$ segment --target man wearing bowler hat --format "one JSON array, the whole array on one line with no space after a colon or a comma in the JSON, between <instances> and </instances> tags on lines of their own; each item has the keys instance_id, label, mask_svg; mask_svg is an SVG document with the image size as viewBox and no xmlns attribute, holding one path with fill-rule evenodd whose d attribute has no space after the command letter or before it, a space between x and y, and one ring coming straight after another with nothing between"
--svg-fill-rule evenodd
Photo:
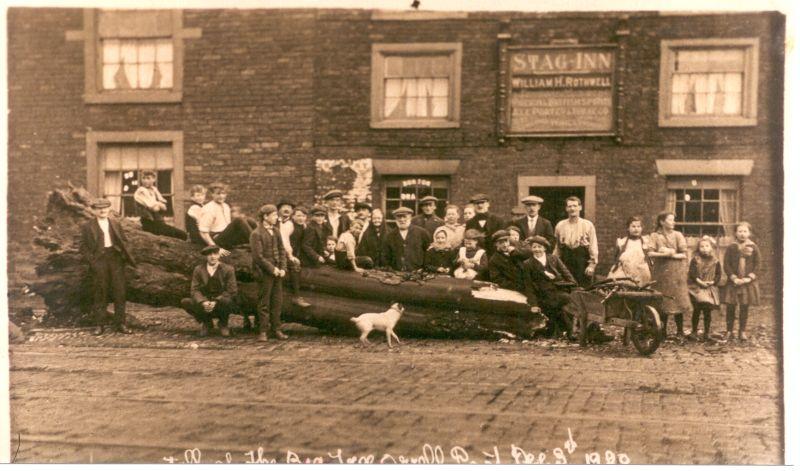
<instances>
[{"instance_id":1,"label":"man wearing bowler hat","mask_svg":"<svg viewBox=\"0 0 800 471\"><path fill-rule=\"evenodd\" d=\"M438 200L436 197L429 195L420 199L419 206L421 213L413 217L410 224L424 228L432 237L437 228L445 224L445 222L435 214L436 207Z\"/></svg>"},{"instance_id":2,"label":"man wearing bowler hat","mask_svg":"<svg viewBox=\"0 0 800 471\"><path fill-rule=\"evenodd\" d=\"M542 236L547 240L551 247L554 247L555 243L554 231L552 222L538 214L544 201L540 196L531 195L522 199L522 204L524 205L526 214L522 217L516 219L511 223L520 229L522 241L534 236Z\"/></svg>"},{"instance_id":3,"label":"man wearing bowler hat","mask_svg":"<svg viewBox=\"0 0 800 471\"><path fill-rule=\"evenodd\" d=\"M349 229L350 222L349 215L341 213L342 207L342 200L343 192L336 190L331 190L323 195L323 200L327 210L324 227L328 236L332 235L338 239L339 235L343 233Z\"/></svg>"},{"instance_id":4,"label":"man wearing bowler hat","mask_svg":"<svg viewBox=\"0 0 800 471\"><path fill-rule=\"evenodd\" d=\"M386 265L395 270L402 271L414 271L424 267L424 255L431 243L431 237L425 229L411 224L411 216L413 212L410 208L401 207L392 211L397 227L387 234L384 244L383 255Z\"/></svg>"},{"instance_id":5,"label":"man wearing bowler hat","mask_svg":"<svg viewBox=\"0 0 800 471\"><path fill-rule=\"evenodd\" d=\"M238 287L233 266L220 262L220 249L217 245L203 247L200 252L206 259L194 268L190 291L190 297L181 299L181 306L200 323L200 337L206 337L213 325L213 318L219 319L220 336L227 337L231 334L228 325L229 315L237 310Z\"/></svg>"},{"instance_id":6,"label":"man wearing bowler hat","mask_svg":"<svg viewBox=\"0 0 800 471\"><path fill-rule=\"evenodd\" d=\"M491 235L505 227L505 222L499 217L489 213L490 203L488 196L482 193L478 193L471 197L470 202L475 205L476 215L466 223L465 229L475 229L484 235L486 243L484 247L489 257L494 253L495 248L491 241Z\"/></svg>"},{"instance_id":7,"label":"man wearing bowler hat","mask_svg":"<svg viewBox=\"0 0 800 471\"><path fill-rule=\"evenodd\" d=\"M126 287L124 267L127 263L135 267L136 263L127 247L127 240L119 222L109 217L111 209L111 202L103 197L92 202L91 207L95 217L82 226L79 253L88 264L92 291L92 311L97 325L93 332L95 336L103 333L108 296L110 293L114 304L114 325L118 331L127 334L132 333L126 324Z\"/></svg>"}]
</instances>

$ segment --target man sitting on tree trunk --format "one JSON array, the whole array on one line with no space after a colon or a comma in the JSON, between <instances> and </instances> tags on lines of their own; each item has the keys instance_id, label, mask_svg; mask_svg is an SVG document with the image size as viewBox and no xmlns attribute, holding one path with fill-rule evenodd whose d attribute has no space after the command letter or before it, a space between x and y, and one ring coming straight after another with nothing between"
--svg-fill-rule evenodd
<instances>
[{"instance_id":1,"label":"man sitting on tree trunk","mask_svg":"<svg viewBox=\"0 0 800 471\"><path fill-rule=\"evenodd\" d=\"M228 337L230 333L228 326L228 319L230 314L236 311L238 291L234 267L220 262L220 248L216 246L208 246L201 249L201 254L206 257L205 262L195 267L193 272L190 293L191 297L181 299L181 306L200 323L200 337L206 337L213 324L213 318L219 318L219 327L221 336Z\"/></svg>"},{"instance_id":2,"label":"man sitting on tree trunk","mask_svg":"<svg viewBox=\"0 0 800 471\"><path fill-rule=\"evenodd\" d=\"M143 171L141 177L141 184L134 194L134 198L143 230L158 235L162 235L182 240L187 240L187 233L182 230L169 225L164 222L164 214L167 210L167 202L155 185L156 179L156 173L152 171Z\"/></svg>"},{"instance_id":3,"label":"man sitting on tree trunk","mask_svg":"<svg viewBox=\"0 0 800 471\"><path fill-rule=\"evenodd\" d=\"M91 205L95 218L82 225L79 251L84 260L88 263L93 297L92 311L97 325L93 334L98 335L103 334L108 295L112 295L114 306L114 322L118 331L127 334L132 333L126 324L126 287L124 269L125 264L136 265L134 260L127 247L127 240L119 222L110 218L111 204L109 200L102 198L94 201Z\"/></svg>"},{"instance_id":4,"label":"man sitting on tree trunk","mask_svg":"<svg viewBox=\"0 0 800 471\"><path fill-rule=\"evenodd\" d=\"M220 254L225 257L231 253L227 250L237 245L245 245L249 243L250 235L253 229L244 217L233 217L230 206L225 201L227 197L227 186L221 183L212 183L209 187L212 200L203 206L198 226L203 241L209 246L215 245L220 247Z\"/></svg>"}]
</instances>

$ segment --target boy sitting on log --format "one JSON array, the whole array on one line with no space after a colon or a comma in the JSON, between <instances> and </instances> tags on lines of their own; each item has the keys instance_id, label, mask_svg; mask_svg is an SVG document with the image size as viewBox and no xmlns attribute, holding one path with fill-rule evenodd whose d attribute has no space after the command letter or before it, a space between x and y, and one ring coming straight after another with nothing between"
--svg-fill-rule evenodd
<instances>
[{"instance_id":1,"label":"boy sitting on log","mask_svg":"<svg viewBox=\"0 0 800 471\"><path fill-rule=\"evenodd\" d=\"M141 177L141 184L134 194L134 199L140 218L142 229L147 232L158 235L162 235L182 240L187 240L187 233L182 230L169 225L164 222L164 214L167 210L167 200L164 198L155 185L156 179L156 173L152 171L143 171Z\"/></svg>"},{"instance_id":2,"label":"boy sitting on log","mask_svg":"<svg viewBox=\"0 0 800 471\"><path fill-rule=\"evenodd\" d=\"M201 236L199 230L199 220L201 216L203 206L205 205L206 190L204 186L200 185L193 185L190 190L190 203L186 211L184 222L190 243L201 245L205 245L205 242Z\"/></svg>"},{"instance_id":3,"label":"boy sitting on log","mask_svg":"<svg viewBox=\"0 0 800 471\"><path fill-rule=\"evenodd\" d=\"M227 250L237 245L248 244L252 228L244 217L233 217L230 206L225 202L227 195L227 186L219 182L209 185L212 200L203 206L199 223L199 232L207 246L215 245L220 247L220 254L225 257L231 253Z\"/></svg>"},{"instance_id":4,"label":"boy sitting on log","mask_svg":"<svg viewBox=\"0 0 800 471\"><path fill-rule=\"evenodd\" d=\"M190 297L181 299L181 306L200 323L200 337L206 337L213 324L213 318L218 318L221 337L227 337L231 334L228 325L229 315L237 310L237 302L238 290L234 267L220 262L220 248L216 246L206 246L201 249L201 254L206 257L204 262L195 267L192 277Z\"/></svg>"},{"instance_id":5,"label":"boy sitting on log","mask_svg":"<svg viewBox=\"0 0 800 471\"><path fill-rule=\"evenodd\" d=\"M361 274L365 269L370 269L374 266L371 257L356 256L357 241L365 223L360 219L355 219L351 222L348 230L340 235L334 253L336 265L339 269L354 271Z\"/></svg>"},{"instance_id":6,"label":"boy sitting on log","mask_svg":"<svg viewBox=\"0 0 800 471\"><path fill-rule=\"evenodd\" d=\"M311 267L317 267L325 263L324 252L327 238L324 225L325 219L326 209L320 206L314 206L311 211L311 220L305 228L303 236L301 252L301 263L306 266Z\"/></svg>"}]
</instances>

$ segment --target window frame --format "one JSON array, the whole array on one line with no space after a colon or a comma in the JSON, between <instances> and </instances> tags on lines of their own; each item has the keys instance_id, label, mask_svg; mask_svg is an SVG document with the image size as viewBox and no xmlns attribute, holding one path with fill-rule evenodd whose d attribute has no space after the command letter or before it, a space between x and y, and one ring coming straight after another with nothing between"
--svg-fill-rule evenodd
<instances>
[{"instance_id":1,"label":"window frame","mask_svg":"<svg viewBox=\"0 0 800 471\"><path fill-rule=\"evenodd\" d=\"M99 195L103 187L104 175L99 160L102 156L101 147L107 145L121 145L130 144L134 145L149 144L169 144L172 148L173 166L172 171L173 223L176 227L184 229L184 199L184 172L183 131L128 131L124 132L106 131L89 131L86 135L87 190L94 195Z\"/></svg>"},{"instance_id":2,"label":"window frame","mask_svg":"<svg viewBox=\"0 0 800 471\"><path fill-rule=\"evenodd\" d=\"M462 57L462 43L409 43L397 44L375 43L372 46L371 78L371 115L370 124L371 128L384 129L396 128L400 129L423 128L435 129L440 128L460 128L461 63ZM383 73L386 56L404 56L433 55L438 53L447 53L451 57L450 88L450 96L448 102L448 117L443 119L391 119L383 117L384 101L384 77Z\"/></svg>"},{"instance_id":3,"label":"window frame","mask_svg":"<svg viewBox=\"0 0 800 471\"><path fill-rule=\"evenodd\" d=\"M384 213L384 218L387 223L394 224L394 218L387 212L387 191L391 184L397 182L401 182L407 179L423 179L430 180L432 189L445 187L447 194L447 198L441 206L446 207L450 200L452 184L452 179L450 175L418 175L414 174L398 175L394 174L392 175L385 175L380 178L380 194L381 208ZM411 207L410 209L415 210L414 215L422 214L417 207L413 207L407 206L401 198L401 206Z\"/></svg>"},{"instance_id":4,"label":"window frame","mask_svg":"<svg viewBox=\"0 0 800 471\"><path fill-rule=\"evenodd\" d=\"M669 178L667 182L667 191L665 201L665 209L672 212L678 209L670 207L672 191L681 190L719 190L720 192L724 190L735 191L735 205L733 221L727 224L719 222L714 223L696 222L681 222L676 219L676 226L684 226L688 225L697 226L734 226L739 221L742 208L741 198L742 194L742 182L740 177L719 177L696 176L692 177L685 177ZM731 237L724 235L716 238L720 245L724 246L725 239ZM683 234L688 238L695 239L700 238L697 236ZM697 182L697 185L693 185L692 182Z\"/></svg>"},{"instance_id":5,"label":"window frame","mask_svg":"<svg viewBox=\"0 0 800 471\"><path fill-rule=\"evenodd\" d=\"M101 40L98 33L98 23L100 9L84 9L84 47L85 87L84 100L88 104L138 103L181 103L183 94L184 38L199 37L199 29L183 30L183 10L171 10L172 24L171 36L173 49L173 85L171 89L143 89L121 90L103 90L103 62ZM136 36L128 39L138 39Z\"/></svg>"},{"instance_id":6,"label":"window frame","mask_svg":"<svg viewBox=\"0 0 800 471\"><path fill-rule=\"evenodd\" d=\"M759 55L759 38L711 38L707 39L679 39L661 40L659 99L659 127L730 127L753 126L757 125L758 77ZM743 48L745 52L744 74L742 88L742 116L712 116L708 115L688 116L677 116L670 113L673 67L676 57L676 51L682 49L693 49L702 50L716 48Z\"/></svg>"}]
</instances>

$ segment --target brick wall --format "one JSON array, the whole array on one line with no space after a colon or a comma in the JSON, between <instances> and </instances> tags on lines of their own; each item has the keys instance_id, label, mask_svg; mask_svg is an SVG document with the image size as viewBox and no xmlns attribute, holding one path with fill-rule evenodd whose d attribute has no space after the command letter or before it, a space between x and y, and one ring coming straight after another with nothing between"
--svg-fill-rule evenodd
<instances>
[{"instance_id":1,"label":"brick wall","mask_svg":"<svg viewBox=\"0 0 800 471\"><path fill-rule=\"evenodd\" d=\"M176 104L87 105L83 102L84 82L83 42L65 40L65 31L83 28L83 12L77 9L9 9L9 233L12 241L30 238L32 223L44 212L44 196L49 189L66 181L86 184L86 131L182 131L184 136L185 188L219 178L231 184L230 198L252 213L259 205L286 196L309 203L315 195L315 159L461 159L461 165L451 180L452 202L463 203L474 192L483 191L491 195L493 211L505 216L517 202L517 176L595 175L597 180L596 222L604 267L608 265L614 239L624 232L624 220L633 213L645 214L648 228L665 203L666 179L656 173L655 159L753 159L753 174L743 179L741 202L743 216L754 224L758 243L770 267L768 277L780 276L782 157L780 144L782 128L783 17L776 14L748 14L679 16L651 14L577 13L564 14L474 13L465 18L429 21L375 21L368 10L184 10L185 28L200 28L201 38L185 40L183 100ZM620 141L608 137L510 138L499 144L496 129L498 55L497 38L502 19L510 19L511 45L547 44L552 40L574 39L586 44L620 42L625 45ZM758 125L740 128L662 128L658 126L658 88L661 39L755 36L760 39ZM461 119L459 128L430 130L370 129L370 68L372 43L461 42L463 49L461 76ZM618 29L629 29L630 35L617 37Z\"/></svg>"}]
</instances>

